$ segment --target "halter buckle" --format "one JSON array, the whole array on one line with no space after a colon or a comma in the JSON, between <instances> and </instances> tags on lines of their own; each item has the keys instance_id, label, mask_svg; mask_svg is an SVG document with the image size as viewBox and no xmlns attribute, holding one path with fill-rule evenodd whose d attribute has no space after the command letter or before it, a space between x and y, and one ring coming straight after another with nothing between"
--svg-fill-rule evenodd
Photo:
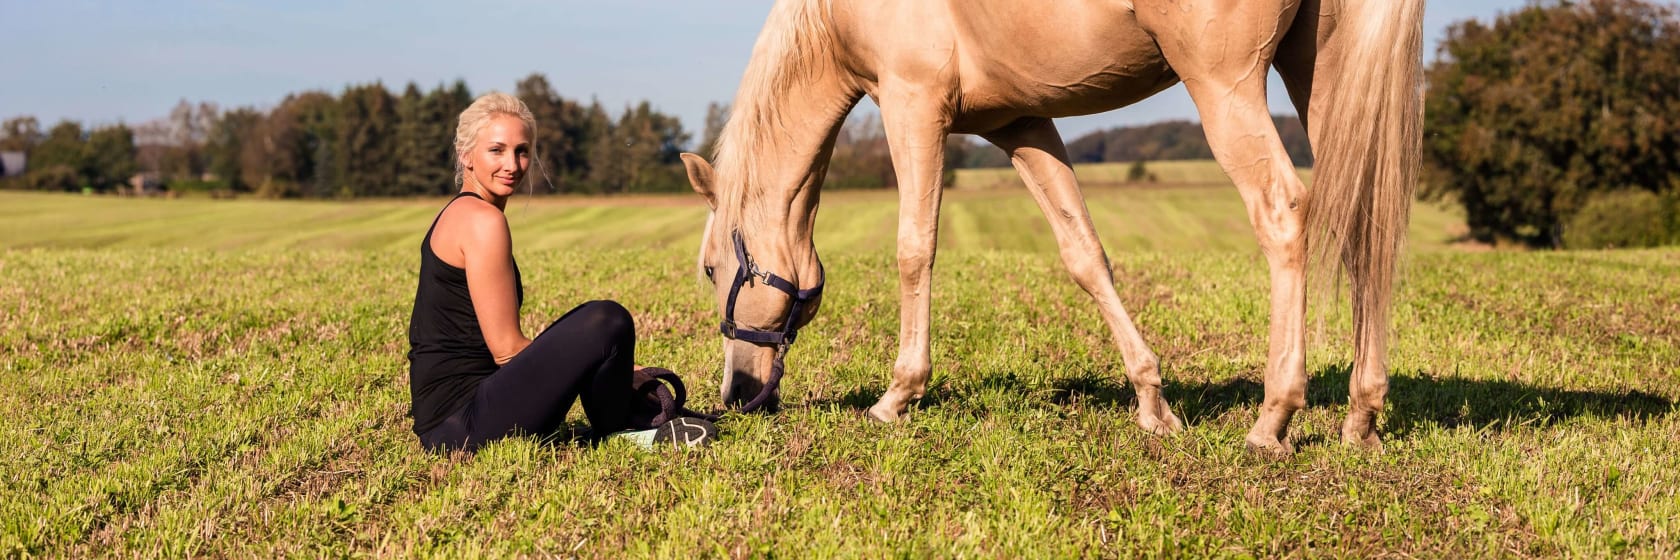
<instances>
[{"instance_id":1,"label":"halter buckle","mask_svg":"<svg viewBox=\"0 0 1680 560\"><path fill-rule=\"evenodd\" d=\"M766 285L770 284L769 279L771 275L770 273L761 269L757 266L756 261L750 260L750 256L747 265L747 274L750 279L757 279L759 283Z\"/></svg>"}]
</instances>

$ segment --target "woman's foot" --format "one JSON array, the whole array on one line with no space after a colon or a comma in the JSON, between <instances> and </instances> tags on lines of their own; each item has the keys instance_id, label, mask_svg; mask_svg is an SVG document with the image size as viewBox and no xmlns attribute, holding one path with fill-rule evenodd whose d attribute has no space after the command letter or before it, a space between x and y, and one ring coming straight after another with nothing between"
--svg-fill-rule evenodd
<instances>
[{"instance_id":1,"label":"woman's foot","mask_svg":"<svg viewBox=\"0 0 1680 560\"><path fill-rule=\"evenodd\" d=\"M679 417L652 429L617 432L607 437L611 439L624 439L650 450L664 448L680 449L687 447L698 447L708 445L717 438L718 432L714 424L704 419L688 417Z\"/></svg>"}]
</instances>

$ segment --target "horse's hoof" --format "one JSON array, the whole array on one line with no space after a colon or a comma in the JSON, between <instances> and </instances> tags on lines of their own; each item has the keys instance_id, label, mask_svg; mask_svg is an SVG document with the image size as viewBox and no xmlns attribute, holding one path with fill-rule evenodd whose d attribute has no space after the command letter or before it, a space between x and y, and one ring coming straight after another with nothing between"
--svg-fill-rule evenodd
<instances>
[{"instance_id":1,"label":"horse's hoof","mask_svg":"<svg viewBox=\"0 0 1680 560\"><path fill-rule=\"evenodd\" d=\"M1357 414L1348 414L1346 422L1342 422L1342 446L1357 447L1373 452L1383 452L1383 437L1376 435L1376 415L1372 414L1361 415Z\"/></svg>"},{"instance_id":2,"label":"horse's hoof","mask_svg":"<svg viewBox=\"0 0 1680 560\"><path fill-rule=\"evenodd\" d=\"M865 410L863 416L868 419L877 422L885 424L891 424L906 420L907 415L877 404Z\"/></svg>"},{"instance_id":3,"label":"horse's hoof","mask_svg":"<svg viewBox=\"0 0 1680 560\"><path fill-rule=\"evenodd\" d=\"M1344 429L1342 436L1342 443L1347 446L1360 448L1370 452L1381 453L1384 449L1382 440L1374 430L1362 435Z\"/></svg>"},{"instance_id":4,"label":"horse's hoof","mask_svg":"<svg viewBox=\"0 0 1680 560\"><path fill-rule=\"evenodd\" d=\"M1263 457L1275 459L1286 458L1294 454L1296 448L1286 439L1282 440L1250 434L1246 439L1246 447L1250 452Z\"/></svg>"},{"instance_id":5,"label":"horse's hoof","mask_svg":"<svg viewBox=\"0 0 1680 560\"><path fill-rule=\"evenodd\" d=\"M1380 453L1384 452L1384 446L1380 438L1374 435L1363 438L1349 438L1344 435L1343 444L1352 447L1356 447L1369 452Z\"/></svg>"},{"instance_id":6,"label":"horse's hoof","mask_svg":"<svg viewBox=\"0 0 1680 560\"><path fill-rule=\"evenodd\" d=\"M1163 411L1163 417L1154 417L1140 413L1137 419L1138 425L1145 431L1157 436L1165 436L1182 432L1184 428L1184 423L1169 411Z\"/></svg>"},{"instance_id":7,"label":"horse's hoof","mask_svg":"<svg viewBox=\"0 0 1680 560\"><path fill-rule=\"evenodd\" d=\"M1158 399L1154 407L1140 407L1138 411L1137 422L1142 429L1157 436L1163 436L1182 432L1185 424L1173 413L1164 399Z\"/></svg>"}]
</instances>

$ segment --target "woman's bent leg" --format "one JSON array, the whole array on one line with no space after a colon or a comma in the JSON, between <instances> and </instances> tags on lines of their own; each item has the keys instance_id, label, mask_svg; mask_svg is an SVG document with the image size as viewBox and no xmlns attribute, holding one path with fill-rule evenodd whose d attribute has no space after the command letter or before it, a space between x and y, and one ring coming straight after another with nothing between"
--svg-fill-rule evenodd
<instances>
[{"instance_id":1,"label":"woman's bent leg","mask_svg":"<svg viewBox=\"0 0 1680 560\"><path fill-rule=\"evenodd\" d=\"M465 411L470 433L466 447L470 449L496 439L519 433L547 436L557 431L563 424L573 401L581 397L592 430L599 435L623 429L630 410L631 375L634 364L635 329L632 316L622 305L612 301L591 301L571 310L544 330L531 344L481 384Z\"/></svg>"}]
</instances>

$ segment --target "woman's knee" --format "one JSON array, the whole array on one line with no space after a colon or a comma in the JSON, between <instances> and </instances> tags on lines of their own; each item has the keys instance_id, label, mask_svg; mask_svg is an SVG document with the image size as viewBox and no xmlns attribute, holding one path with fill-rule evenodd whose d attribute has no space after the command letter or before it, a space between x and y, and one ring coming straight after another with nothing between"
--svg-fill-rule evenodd
<instances>
[{"instance_id":1,"label":"woman's knee","mask_svg":"<svg viewBox=\"0 0 1680 560\"><path fill-rule=\"evenodd\" d=\"M579 312L593 327L601 332L633 337L635 333L634 320L629 311L622 305L615 301L609 300L594 300L581 305Z\"/></svg>"}]
</instances>

